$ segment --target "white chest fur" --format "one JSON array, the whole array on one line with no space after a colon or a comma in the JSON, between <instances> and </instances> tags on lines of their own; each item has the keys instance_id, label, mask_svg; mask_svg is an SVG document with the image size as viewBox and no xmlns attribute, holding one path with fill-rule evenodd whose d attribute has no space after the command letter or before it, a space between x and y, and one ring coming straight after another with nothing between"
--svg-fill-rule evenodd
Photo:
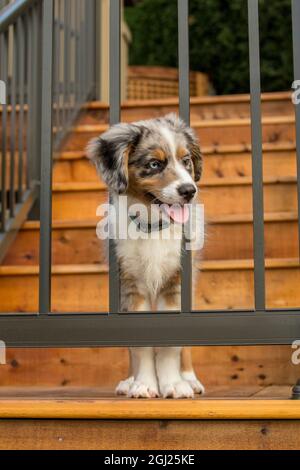
<instances>
[{"instance_id":1,"label":"white chest fur","mask_svg":"<svg viewBox=\"0 0 300 470\"><path fill-rule=\"evenodd\" d=\"M116 244L117 255L124 271L135 279L140 292L154 300L156 298L159 291L170 278L180 268L181 248L182 241L178 232L182 230L181 226L174 227L170 231L171 235L170 239L141 239L133 240L129 239L125 240L118 240ZM164 232L159 232L160 236Z\"/></svg>"}]
</instances>

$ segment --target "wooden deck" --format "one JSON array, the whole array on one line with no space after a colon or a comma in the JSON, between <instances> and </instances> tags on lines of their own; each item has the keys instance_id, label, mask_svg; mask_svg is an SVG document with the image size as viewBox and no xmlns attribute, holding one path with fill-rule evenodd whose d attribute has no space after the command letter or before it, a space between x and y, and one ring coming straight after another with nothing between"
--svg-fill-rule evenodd
<instances>
[{"instance_id":1,"label":"wooden deck","mask_svg":"<svg viewBox=\"0 0 300 470\"><path fill-rule=\"evenodd\" d=\"M218 388L210 390L204 397L198 397L193 400L147 399L134 400L115 396L111 390L74 388L29 388L25 389L7 388L0 389L0 418L53 419L124 419L128 420L137 419L242 419L300 419L300 401L290 400L291 394L291 385L282 386L231 388L222 389Z\"/></svg>"},{"instance_id":2,"label":"wooden deck","mask_svg":"<svg viewBox=\"0 0 300 470\"><path fill-rule=\"evenodd\" d=\"M192 400L136 400L114 397L111 391L97 388L84 389L80 388L4 388L0 389L0 450L179 450L294 450L300 448L300 402L290 400L291 385L280 386L210 389L205 397Z\"/></svg>"}]
</instances>

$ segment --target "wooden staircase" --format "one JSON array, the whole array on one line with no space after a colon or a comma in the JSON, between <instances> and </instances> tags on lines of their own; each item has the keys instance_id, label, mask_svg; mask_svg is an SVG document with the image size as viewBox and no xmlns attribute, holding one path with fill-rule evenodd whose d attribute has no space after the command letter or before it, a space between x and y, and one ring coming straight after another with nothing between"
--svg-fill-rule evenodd
<instances>
[{"instance_id":1,"label":"wooden staircase","mask_svg":"<svg viewBox=\"0 0 300 470\"><path fill-rule=\"evenodd\" d=\"M251 136L249 112L249 96L193 98L191 107L192 125L199 135L204 155L204 175L200 185L200 201L204 203L207 224L205 249L198 256L197 262L201 271L194 300L194 309L218 309L253 308L253 274ZM61 153L55 156L53 188L53 311L107 311L107 268L101 242L97 239L95 229L97 222L96 207L107 200L107 188L99 180L94 168L86 158L84 149L88 141L107 129L108 108L101 103L88 103L65 143ZM294 117L289 93L265 94L262 101L263 117L263 133L266 263L267 306L271 308L294 307L300 305L297 229L297 196ZM39 223L35 222L26 222L0 268L2 301L1 310L26 312L37 310L38 254ZM126 104L122 110L123 120L149 118L176 110L177 101L169 99L160 102L152 101Z\"/></svg>"},{"instance_id":2,"label":"wooden staircase","mask_svg":"<svg viewBox=\"0 0 300 470\"><path fill-rule=\"evenodd\" d=\"M200 272L193 303L195 309L246 309L254 307L253 286L252 198L250 105L248 95L228 97L193 98L191 105L192 126L199 136L204 155L204 175L200 185L200 199L205 205L207 232L205 247L196 260ZM107 129L108 107L102 103L95 102L87 104L60 153L56 155L53 176L53 287L52 300L53 312L89 312L106 311L108 307L108 274L103 247L95 234L97 206L107 198L107 190L86 158L84 150L87 141ZM300 303L300 275L297 233L297 198L294 114L289 93L271 93L262 96L265 217L266 272L266 288L267 306L271 308L298 307ZM61 388L79 386L112 388L126 373L127 355L125 349L90 349L83 351L70 350L26 351L9 350L8 365L0 368L0 384L11 387L40 386ZM241 395L233 391L244 386L250 396L249 388L285 384L285 394L278 398L283 402L288 398L291 384L295 382L300 372L290 362L290 347L224 348L194 348L195 364L208 390L217 388L216 396L223 399ZM29 312L38 310L39 222L26 221L0 267L0 310L7 312ZM122 109L122 121L129 121L157 116L178 111L178 100L167 100L126 103ZM178 418L190 417L210 420L217 406L213 400L200 415L200 411L190 414L187 407ZM237 410L236 414L220 414L219 419L250 418ZM256 419L276 417L276 406L270 414L256 413ZM116 401L113 406L133 410L135 406ZM175 415L170 414L164 419L174 419L178 408L174 405ZM145 414L133 414L137 419L148 418ZM27 417L38 418L44 417L28 413ZM80 417L97 417L88 413ZM110 418L109 413L102 418Z\"/></svg>"}]
</instances>

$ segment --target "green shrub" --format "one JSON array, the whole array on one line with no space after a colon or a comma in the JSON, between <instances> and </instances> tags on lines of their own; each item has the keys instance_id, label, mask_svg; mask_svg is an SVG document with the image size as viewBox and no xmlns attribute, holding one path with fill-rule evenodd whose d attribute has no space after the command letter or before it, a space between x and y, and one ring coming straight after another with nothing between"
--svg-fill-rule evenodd
<instances>
[{"instance_id":1,"label":"green shrub","mask_svg":"<svg viewBox=\"0 0 300 470\"><path fill-rule=\"evenodd\" d=\"M190 0L190 53L191 69L208 73L217 94L249 92L248 25L247 0ZM130 52L130 64L135 65L156 65L177 67L177 0L140 0L135 7L126 7L126 18L133 35L133 40ZM289 89L293 78L292 45L291 20L290 9L291 0L260 0L260 23L261 67L262 87L263 91L273 91Z\"/></svg>"}]
</instances>

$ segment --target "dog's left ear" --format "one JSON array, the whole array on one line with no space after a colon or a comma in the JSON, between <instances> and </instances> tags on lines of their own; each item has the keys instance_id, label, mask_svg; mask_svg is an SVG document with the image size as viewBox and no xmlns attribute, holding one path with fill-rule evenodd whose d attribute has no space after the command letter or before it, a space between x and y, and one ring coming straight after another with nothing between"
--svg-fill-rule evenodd
<instances>
[{"instance_id":1,"label":"dog's left ear","mask_svg":"<svg viewBox=\"0 0 300 470\"><path fill-rule=\"evenodd\" d=\"M87 156L92 160L101 176L109 189L119 194L123 193L127 190L128 184L128 163L129 157L136 147L142 135L142 129L135 125L125 124L118 124L112 127L98 138L91 140L87 147Z\"/></svg>"},{"instance_id":2,"label":"dog's left ear","mask_svg":"<svg viewBox=\"0 0 300 470\"><path fill-rule=\"evenodd\" d=\"M191 155L194 167L195 182L196 181L197 183L200 179L202 174L203 162L203 158L199 143L196 139L192 138L189 144L189 148Z\"/></svg>"}]
</instances>

